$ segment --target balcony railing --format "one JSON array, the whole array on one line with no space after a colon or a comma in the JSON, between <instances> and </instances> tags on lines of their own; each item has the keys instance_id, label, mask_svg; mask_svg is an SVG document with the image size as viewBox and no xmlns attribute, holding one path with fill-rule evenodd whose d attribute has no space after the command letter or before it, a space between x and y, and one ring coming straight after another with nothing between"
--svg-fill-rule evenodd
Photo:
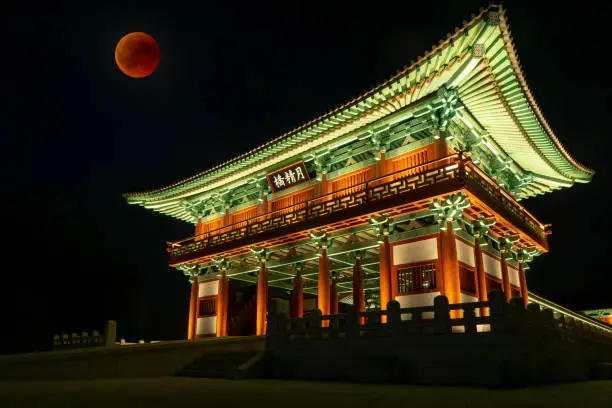
<instances>
[{"instance_id":1,"label":"balcony railing","mask_svg":"<svg viewBox=\"0 0 612 408\"><path fill-rule=\"evenodd\" d=\"M508 210L525 220L528 226L541 237L545 237L538 221L521 207L515 200L468 159L463 158L457 153L452 155L398 171L299 203L260 215L175 242L169 243L168 250L173 258L199 251L205 248L247 237L255 236L264 232L295 224L388 198L421 188L468 176L493 196L499 199Z\"/></svg>"}]
</instances>

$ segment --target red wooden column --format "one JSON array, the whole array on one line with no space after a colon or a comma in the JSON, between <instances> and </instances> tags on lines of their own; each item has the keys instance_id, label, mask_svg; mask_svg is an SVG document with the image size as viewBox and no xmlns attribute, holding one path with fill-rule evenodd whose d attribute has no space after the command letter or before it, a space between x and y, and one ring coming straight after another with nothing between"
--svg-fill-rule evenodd
<instances>
[{"instance_id":1,"label":"red wooden column","mask_svg":"<svg viewBox=\"0 0 612 408\"><path fill-rule=\"evenodd\" d=\"M380 277L380 306L381 310L387 310L387 303L392 300L391 297L391 258L389 241L387 234L383 234L379 250L380 269L379 267ZM381 322L386 322L386 316L382 316Z\"/></svg>"},{"instance_id":2,"label":"red wooden column","mask_svg":"<svg viewBox=\"0 0 612 408\"><path fill-rule=\"evenodd\" d=\"M512 296L511 287L508 270L507 263L503 252L502 251L501 258L501 265L502 283L502 287L505 297L506 301L510 300Z\"/></svg>"},{"instance_id":3,"label":"red wooden column","mask_svg":"<svg viewBox=\"0 0 612 408\"><path fill-rule=\"evenodd\" d=\"M317 304L318 308L322 313L324 315L330 315L330 281L329 260L327 256L327 248L322 246L319 258L318 283L318 293Z\"/></svg>"},{"instance_id":4,"label":"red wooden column","mask_svg":"<svg viewBox=\"0 0 612 408\"><path fill-rule=\"evenodd\" d=\"M475 236L474 255L477 281L478 285L478 301L488 301L488 291L482 251L479 239L479 236ZM487 307L480 307L480 316L489 316L489 311Z\"/></svg>"},{"instance_id":5,"label":"red wooden column","mask_svg":"<svg viewBox=\"0 0 612 408\"><path fill-rule=\"evenodd\" d=\"M527 307L528 301L528 290L524 265L524 262L519 262L519 272L520 288L520 292L524 302L525 307Z\"/></svg>"},{"instance_id":6,"label":"red wooden column","mask_svg":"<svg viewBox=\"0 0 612 408\"><path fill-rule=\"evenodd\" d=\"M218 279L217 293L216 302L216 332L215 330L216 337L222 337L222 329L223 331L222 325L223 315L222 311L223 299L223 291L224 293L223 286L224 282L222 276L223 278L223 271L222 274Z\"/></svg>"},{"instance_id":7,"label":"red wooden column","mask_svg":"<svg viewBox=\"0 0 612 408\"><path fill-rule=\"evenodd\" d=\"M338 301L337 282L337 278L336 273L333 273L332 276L331 280L330 297L330 314L334 315L338 314Z\"/></svg>"},{"instance_id":8,"label":"red wooden column","mask_svg":"<svg viewBox=\"0 0 612 408\"><path fill-rule=\"evenodd\" d=\"M452 221L446 221L446 228L440 231L440 242L441 252L440 257L441 261L444 291L443 295L447 297L450 304L460 303L461 299L460 288L459 265L457 256L456 239L454 234ZM460 317L459 310L452 310L451 317L457 318Z\"/></svg>"},{"instance_id":9,"label":"red wooden column","mask_svg":"<svg viewBox=\"0 0 612 408\"><path fill-rule=\"evenodd\" d=\"M217 302L216 306L217 310L217 314L216 337L224 337L228 335L227 331L228 309L229 281L224 270L222 273L218 281L218 287Z\"/></svg>"},{"instance_id":10,"label":"red wooden column","mask_svg":"<svg viewBox=\"0 0 612 408\"><path fill-rule=\"evenodd\" d=\"M361 313L365 311L364 296L363 278L363 274L360 263L360 257L361 256L357 255L353 269L352 284L353 301L353 305L356 307L357 311Z\"/></svg>"},{"instance_id":11,"label":"red wooden column","mask_svg":"<svg viewBox=\"0 0 612 408\"><path fill-rule=\"evenodd\" d=\"M299 318L303 317L303 280L301 276L301 272L298 268L293 283L294 284L292 294L292 317L296 317Z\"/></svg>"},{"instance_id":12,"label":"red wooden column","mask_svg":"<svg viewBox=\"0 0 612 408\"><path fill-rule=\"evenodd\" d=\"M267 316L268 296L268 273L265 260L262 260L258 276L257 287L257 297L256 320L256 335L265 335L266 333Z\"/></svg>"},{"instance_id":13,"label":"red wooden column","mask_svg":"<svg viewBox=\"0 0 612 408\"><path fill-rule=\"evenodd\" d=\"M434 159L440 159L445 157L449 155L449 152L448 145L446 141L446 136L444 131L440 131L439 134L439 138L434 140L433 144L434 146L434 155L435 155Z\"/></svg>"},{"instance_id":14,"label":"red wooden column","mask_svg":"<svg viewBox=\"0 0 612 408\"><path fill-rule=\"evenodd\" d=\"M506 233L506 234L500 241L501 266L502 278L502 288L507 302L512 298L511 284L509 278L507 263L506 258L511 256L511 252L514 242L518 241L518 236Z\"/></svg>"},{"instance_id":15,"label":"red wooden column","mask_svg":"<svg viewBox=\"0 0 612 408\"><path fill-rule=\"evenodd\" d=\"M190 297L190 307L188 321L188 327L187 338L191 339L195 338L196 332L197 316L198 310L198 306L199 286L197 274L192 274L190 277L191 286Z\"/></svg>"}]
</instances>

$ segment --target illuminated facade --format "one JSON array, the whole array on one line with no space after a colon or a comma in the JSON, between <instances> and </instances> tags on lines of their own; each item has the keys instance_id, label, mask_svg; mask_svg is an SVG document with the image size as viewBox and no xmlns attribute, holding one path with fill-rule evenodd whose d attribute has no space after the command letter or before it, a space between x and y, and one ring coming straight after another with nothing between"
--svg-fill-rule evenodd
<instances>
[{"instance_id":1,"label":"illuminated facade","mask_svg":"<svg viewBox=\"0 0 612 408\"><path fill-rule=\"evenodd\" d=\"M404 307L431 305L434 297L442 293L453 303L487 299L488 292L500 288L508 297L519 296L528 301L526 270L533 257L548 251L548 228L523 207L521 200L591 180L593 172L573 159L560 143L542 115L524 78L502 6L490 6L408 67L367 93L241 156L182 181L157 190L127 194L127 201L195 225L195 235L169 245L170 264L190 277L192 286L187 338L265 333L267 303L273 298L290 314L298 317L317 307L325 314L337 313L351 303L360 310L385 307L394 298Z\"/></svg>"}]
</instances>

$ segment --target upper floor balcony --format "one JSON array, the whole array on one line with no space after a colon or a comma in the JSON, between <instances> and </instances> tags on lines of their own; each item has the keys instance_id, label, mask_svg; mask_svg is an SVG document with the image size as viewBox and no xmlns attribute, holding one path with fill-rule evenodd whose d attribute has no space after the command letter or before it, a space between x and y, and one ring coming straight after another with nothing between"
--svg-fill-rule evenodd
<instances>
[{"instance_id":1,"label":"upper floor balcony","mask_svg":"<svg viewBox=\"0 0 612 408\"><path fill-rule=\"evenodd\" d=\"M496 215L497 223L491 230L500 236L507 232L519 232L524 244L547 250L546 227L541 223L491 178L460 152L449 156L395 172L308 200L178 241L169 243L170 264L174 265L246 246L265 242L272 245L279 244L291 239L292 234L323 227L336 229L364 223L367 216L374 213L385 212L394 215L425 209L433 198L456 191L463 191L470 197L471 205L466 211L466 217L474 219L483 214Z\"/></svg>"}]
</instances>

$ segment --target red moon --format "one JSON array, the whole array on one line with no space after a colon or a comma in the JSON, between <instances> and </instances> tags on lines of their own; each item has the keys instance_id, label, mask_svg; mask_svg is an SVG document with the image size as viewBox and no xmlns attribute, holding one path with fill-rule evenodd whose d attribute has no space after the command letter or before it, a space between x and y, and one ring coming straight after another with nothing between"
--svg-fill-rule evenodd
<instances>
[{"instance_id":1,"label":"red moon","mask_svg":"<svg viewBox=\"0 0 612 408\"><path fill-rule=\"evenodd\" d=\"M115 60L120 70L125 74L133 78L141 78L146 77L155 71L158 65L160 57L160 52L159 47L155 39L146 33L140 32L133 32L123 37L118 43L115 50Z\"/></svg>"}]
</instances>

